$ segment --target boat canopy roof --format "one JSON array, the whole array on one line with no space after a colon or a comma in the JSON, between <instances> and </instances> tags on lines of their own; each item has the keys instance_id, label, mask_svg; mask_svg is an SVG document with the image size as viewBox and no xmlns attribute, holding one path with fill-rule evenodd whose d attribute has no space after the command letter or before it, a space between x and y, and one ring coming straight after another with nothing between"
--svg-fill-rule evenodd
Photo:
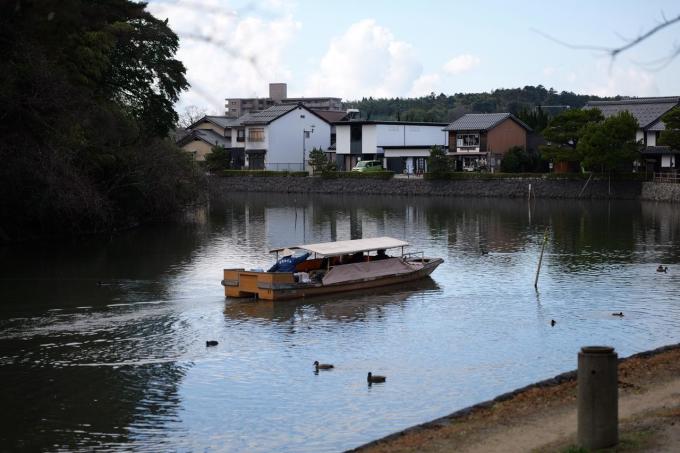
<instances>
[{"instance_id":1,"label":"boat canopy roof","mask_svg":"<svg viewBox=\"0 0 680 453\"><path fill-rule=\"evenodd\" d=\"M322 257L329 257L383 249L388 249L408 246L409 243L401 240L389 237L380 237L376 238L370 238L322 243L292 246L286 247L289 249L302 249L316 254ZM270 252L278 252L284 250L284 247L270 250Z\"/></svg>"}]
</instances>

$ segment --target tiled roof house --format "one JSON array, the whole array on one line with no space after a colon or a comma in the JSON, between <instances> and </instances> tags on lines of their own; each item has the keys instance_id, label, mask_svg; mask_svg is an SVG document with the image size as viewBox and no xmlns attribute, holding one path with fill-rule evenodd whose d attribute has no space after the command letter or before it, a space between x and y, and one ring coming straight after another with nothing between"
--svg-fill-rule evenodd
<instances>
[{"instance_id":1,"label":"tiled roof house","mask_svg":"<svg viewBox=\"0 0 680 453\"><path fill-rule=\"evenodd\" d=\"M589 101L584 108L598 108L606 118L615 115L623 111L627 111L633 115L638 122L639 128L636 134L636 139L644 145L642 152L647 164L655 170L667 170L677 168L676 161L676 155L680 154L680 150L675 150L665 146L658 146L657 141L661 131L665 130L665 125L661 118L667 112L680 105L680 96L673 97L653 97L624 99L613 101Z\"/></svg>"},{"instance_id":2,"label":"tiled roof house","mask_svg":"<svg viewBox=\"0 0 680 453\"><path fill-rule=\"evenodd\" d=\"M458 169L467 170L474 170L480 168L496 169L500 166L500 162L509 149L516 146L527 149L527 133L532 131L530 127L510 113L488 113L484 114L466 114L443 129L449 133L448 140L449 146L448 155L454 158Z\"/></svg>"}]
</instances>

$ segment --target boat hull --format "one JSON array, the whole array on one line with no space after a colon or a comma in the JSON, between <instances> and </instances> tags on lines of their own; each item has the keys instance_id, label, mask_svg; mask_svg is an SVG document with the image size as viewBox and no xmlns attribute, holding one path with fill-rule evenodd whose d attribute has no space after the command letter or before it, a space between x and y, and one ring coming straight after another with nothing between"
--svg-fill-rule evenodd
<instances>
[{"instance_id":1,"label":"boat hull","mask_svg":"<svg viewBox=\"0 0 680 453\"><path fill-rule=\"evenodd\" d=\"M428 276L444 261L440 258L422 259L422 266L410 272L365 278L329 284L316 283L308 284L295 283L292 273L273 273L246 271L242 269L225 269L222 283L225 287L225 297L233 297L237 298L250 297L273 301L297 299L349 291L354 291L385 286L396 285L420 279Z\"/></svg>"}]
</instances>

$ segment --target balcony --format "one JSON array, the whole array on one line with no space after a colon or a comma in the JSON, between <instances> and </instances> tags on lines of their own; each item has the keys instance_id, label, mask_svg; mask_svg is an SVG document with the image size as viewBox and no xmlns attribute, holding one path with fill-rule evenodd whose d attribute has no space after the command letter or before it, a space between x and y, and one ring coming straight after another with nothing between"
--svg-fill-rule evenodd
<instances>
[{"instance_id":1,"label":"balcony","mask_svg":"<svg viewBox=\"0 0 680 453\"><path fill-rule=\"evenodd\" d=\"M481 148L478 146L458 146L451 152L455 153L459 153L463 154L468 153L477 153L481 152Z\"/></svg>"}]
</instances>

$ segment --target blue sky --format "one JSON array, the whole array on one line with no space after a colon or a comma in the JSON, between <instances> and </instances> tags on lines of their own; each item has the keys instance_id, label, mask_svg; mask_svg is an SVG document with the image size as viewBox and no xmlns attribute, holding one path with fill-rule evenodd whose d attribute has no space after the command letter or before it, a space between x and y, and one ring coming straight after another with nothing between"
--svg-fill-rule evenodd
<instances>
[{"instance_id":1,"label":"blue sky","mask_svg":"<svg viewBox=\"0 0 680 453\"><path fill-rule=\"evenodd\" d=\"M661 68L648 62L666 57L680 41L680 24L673 25L612 61L603 51L572 49L543 37L539 31L568 43L607 47L620 46L657 24L665 13L667 18L680 16L680 3L676 1L576 1L564 2L514 1L354 1L284 1L152 0L150 8L160 18L169 18L169 24L181 37L179 57L185 63L193 88L182 98L180 106L195 105L218 114L225 97L267 96L268 81L287 82L289 96L337 96L348 100L367 96L382 97L423 95L433 91L437 93L473 92L541 84L547 87L587 94L649 96L680 95L680 57Z\"/></svg>"}]
</instances>

